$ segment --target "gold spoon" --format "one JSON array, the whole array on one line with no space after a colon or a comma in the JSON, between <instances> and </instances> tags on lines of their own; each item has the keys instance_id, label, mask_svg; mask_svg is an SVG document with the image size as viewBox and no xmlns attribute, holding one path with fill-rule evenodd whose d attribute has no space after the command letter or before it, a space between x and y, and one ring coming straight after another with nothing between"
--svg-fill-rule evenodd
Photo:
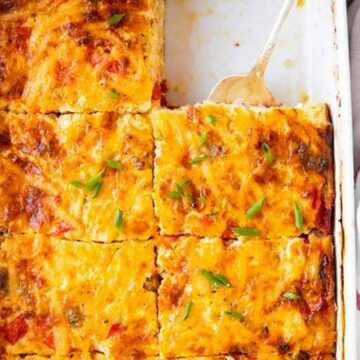
<instances>
[{"instance_id":1,"label":"gold spoon","mask_svg":"<svg viewBox=\"0 0 360 360\"><path fill-rule=\"evenodd\" d=\"M215 103L244 104L252 106L265 106L267 107L280 105L280 104L267 88L264 82L264 74L273 50L277 43L278 35L292 7L296 0L285 0L282 7L273 29L267 41L262 54L253 68L248 74L228 76L217 83L210 93L208 100Z\"/></svg>"}]
</instances>

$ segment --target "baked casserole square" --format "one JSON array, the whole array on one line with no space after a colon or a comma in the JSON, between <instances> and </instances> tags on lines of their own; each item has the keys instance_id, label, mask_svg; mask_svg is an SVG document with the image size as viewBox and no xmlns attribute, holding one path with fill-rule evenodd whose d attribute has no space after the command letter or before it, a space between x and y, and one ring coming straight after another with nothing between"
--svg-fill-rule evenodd
<instances>
[{"instance_id":1,"label":"baked casserole square","mask_svg":"<svg viewBox=\"0 0 360 360\"><path fill-rule=\"evenodd\" d=\"M91 352L101 352L109 358L118 356L125 358L138 355L153 355L158 353L157 335L158 331L155 294L153 287L153 279L155 271L155 254L153 242L139 242L133 240L116 244L102 244L66 241L39 235L15 235L2 240L0 252L0 271L1 347L3 355L29 354L66 356L79 355L85 356Z\"/></svg>"},{"instance_id":2,"label":"baked casserole square","mask_svg":"<svg viewBox=\"0 0 360 360\"><path fill-rule=\"evenodd\" d=\"M313 234L306 238L280 239L272 239L268 241L242 239L230 241L218 238L172 237L160 238L158 250L158 261L162 280L159 290L160 352L163 357L172 357L205 356L219 354L246 355L250 358L270 359L320 359L319 354L331 354L335 353L336 329L336 320L334 284L334 260L331 236L320 237Z\"/></svg>"},{"instance_id":3,"label":"baked casserole square","mask_svg":"<svg viewBox=\"0 0 360 360\"><path fill-rule=\"evenodd\" d=\"M15 114L0 112L0 227L3 231L18 233L39 232L49 235L74 239L106 242L110 241L130 239L146 240L152 236L156 228L152 202L152 176L153 146L151 124L147 116L141 115L120 115L112 113L52 115L32 114Z\"/></svg>"},{"instance_id":4,"label":"baked casserole square","mask_svg":"<svg viewBox=\"0 0 360 360\"><path fill-rule=\"evenodd\" d=\"M333 198L332 128L325 105L291 108L278 108L260 109L207 103L173 110L157 110L152 115L156 152L155 159L154 192L155 210L159 220L162 235L175 235L186 234L200 236L218 236L229 238L240 236L260 236L267 238L278 236L296 236L317 229L327 234L331 231Z\"/></svg>"},{"instance_id":5,"label":"baked casserole square","mask_svg":"<svg viewBox=\"0 0 360 360\"><path fill-rule=\"evenodd\" d=\"M87 0L41 0L36 2L9 1L9 6L0 8L0 107L20 111L48 113L49 112L91 112L95 111L146 112L160 101L163 63L163 34L164 0L137 0L123 1L101 0L97 1Z\"/></svg>"}]
</instances>

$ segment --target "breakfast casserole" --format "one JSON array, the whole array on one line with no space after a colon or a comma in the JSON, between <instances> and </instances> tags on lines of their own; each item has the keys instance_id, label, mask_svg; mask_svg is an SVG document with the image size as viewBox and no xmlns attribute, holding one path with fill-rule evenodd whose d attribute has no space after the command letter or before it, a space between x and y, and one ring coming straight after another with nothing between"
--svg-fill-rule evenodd
<instances>
[{"instance_id":1,"label":"breakfast casserole","mask_svg":"<svg viewBox=\"0 0 360 360\"><path fill-rule=\"evenodd\" d=\"M152 236L155 230L155 220L152 203L152 166L153 148L151 124L146 115L121 115L114 113L52 115L32 114L15 114L0 112L0 228L7 232L24 233L34 231L65 238L106 242L115 240L132 239L146 240Z\"/></svg>"},{"instance_id":2,"label":"breakfast casserole","mask_svg":"<svg viewBox=\"0 0 360 360\"><path fill-rule=\"evenodd\" d=\"M231 354L243 354L256 359L258 354L277 354L285 358L303 359L299 354L314 355L333 354L336 335L335 328L334 293L334 262L331 236L320 237L312 234L306 238L276 239L265 241L243 238L233 241L216 238L174 237L164 238L159 242L158 259L162 280L159 292L160 352L164 357L209 355L226 353Z\"/></svg>"},{"instance_id":3,"label":"breakfast casserole","mask_svg":"<svg viewBox=\"0 0 360 360\"><path fill-rule=\"evenodd\" d=\"M160 101L163 61L162 51L163 43L162 28L164 5L162 0L55 0L24 1L2 0L0 4L0 107L18 111L37 112L91 112L96 111L145 112Z\"/></svg>"},{"instance_id":4,"label":"breakfast casserole","mask_svg":"<svg viewBox=\"0 0 360 360\"><path fill-rule=\"evenodd\" d=\"M335 259L333 241L334 172L332 150L332 128L326 104L264 108L205 103L174 109L160 107L166 87L163 81L163 29L165 0L0 0L0 359L59 360L162 360L183 358L189 360L335 360L336 339Z\"/></svg>"},{"instance_id":5,"label":"breakfast casserole","mask_svg":"<svg viewBox=\"0 0 360 360\"><path fill-rule=\"evenodd\" d=\"M275 108L260 110L236 106L209 104L190 106L175 110L161 110L153 112L153 122L156 147L154 187L155 210L159 219L160 230L163 235L173 235L220 236L229 238L241 235L270 237L279 236L295 236L317 229L327 234L331 231L331 216L333 201L333 171L331 145L332 133L325 105L294 108Z\"/></svg>"},{"instance_id":6,"label":"breakfast casserole","mask_svg":"<svg viewBox=\"0 0 360 360\"><path fill-rule=\"evenodd\" d=\"M139 354L148 355L157 354L157 338L158 326L156 316L156 302L154 288L155 260L154 243L130 240L122 243L112 244L100 244L68 241L51 238L41 235L16 235L3 239L0 250L1 260L0 268L1 349L9 354L36 353L42 355L54 354L61 355L77 355L99 350L107 356L115 355L126 356Z\"/></svg>"}]
</instances>

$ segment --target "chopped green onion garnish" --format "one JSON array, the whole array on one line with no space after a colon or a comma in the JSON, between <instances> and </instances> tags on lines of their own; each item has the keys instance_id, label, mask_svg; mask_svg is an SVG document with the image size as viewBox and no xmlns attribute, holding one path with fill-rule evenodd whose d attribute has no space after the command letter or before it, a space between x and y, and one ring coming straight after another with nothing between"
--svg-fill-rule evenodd
<instances>
[{"instance_id":1,"label":"chopped green onion garnish","mask_svg":"<svg viewBox=\"0 0 360 360\"><path fill-rule=\"evenodd\" d=\"M183 320L187 320L189 317L190 316L193 305L193 302L192 301L190 302L185 306Z\"/></svg>"},{"instance_id":2,"label":"chopped green onion garnish","mask_svg":"<svg viewBox=\"0 0 360 360\"><path fill-rule=\"evenodd\" d=\"M295 300L299 299L299 295L297 293L291 292L285 292L283 295L283 297L287 299L288 300Z\"/></svg>"},{"instance_id":3,"label":"chopped green onion garnish","mask_svg":"<svg viewBox=\"0 0 360 360\"><path fill-rule=\"evenodd\" d=\"M192 159L189 161L191 165L197 164L209 158L208 157L206 154L201 154L201 155L197 157Z\"/></svg>"},{"instance_id":4,"label":"chopped green onion garnish","mask_svg":"<svg viewBox=\"0 0 360 360\"><path fill-rule=\"evenodd\" d=\"M83 184L79 181L77 180L73 180L69 182L69 184L77 188L82 188Z\"/></svg>"},{"instance_id":5,"label":"chopped green onion garnish","mask_svg":"<svg viewBox=\"0 0 360 360\"><path fill-rule=\"evenodd\" d=\"M217 119L216 117L212 115L208 115L206 118L206 120L209 124L214 125L217 123Z\"/></svg>"},{"instance_id":6,"label":"chopped green onion garnish","mask_svg":"<svg viewBox=\"0 0 360 360\"><path fill-rule=\"evenodd\" d=\"M208 136L207 132L204 132L200 134L200 145L202 146L206 144L208 140Z\"/></svg>"},{"instance_id":7,"label":"chopped green onion garnish","mask_svg":"<svg viewBox=\"0 0 360 360\"><path fill-rule=\"evenodd\" d=\"M123 212L119 209L117 209L115 213L114 223L115 225L118 229L122 229L123 225Z\"/></svg>"},{"instance_id":8,"label":"chopped green onion garnish","mask_svg":"<svg viewBox=\"0 0 360 360\"><path fill-rule=\"evenodd\" d=\"M237 228L233 228L232 231L235 235L240 236L258 236L260 235L260 231L259 230L255 228L241 227L235 227Z\"/></svg>"},{"instance_id":9,"label":"chopped green onion garnish","mask_svg":"<svg viewBox=\"0 0 360 360\"><path fill-rule=\"evenodd\" d=\"M168 192L167 195L170 198L174 199L178 199L182 197L182 193L178 191L170 191L172 192Z\"/></svg>"},{"instance_id":10,"label":"chopped green onion garnish","mask_svg":"<svg viewBox=\"0 0 360 360\"><path fill-rule=\"evenodd\" d=\"M216 288L225 287L232 287L232 286L228 279L222 274L214 274L214 273L204 269L203 270L202 268L201 273L210 283L210 284Z\"/></svg>"},{"instance_id":11,"label":"chopped green onion garnish","mask_svg":"<svg viewBox=\"0 0 360 360\"><path fill-rule=\"evenodd\" d=\"M160 141L164 140L164 137L161 135L157 135L159 136L155 136L154 138L156 141Z\"/></svg>"},{"instance_id":12,"label":"chopped green onion garnish","mask_svg":"<svg viewBox=\"0 0 360 360\"><path fill-rule=\"evenodd\" d=\"M251 219L255 217L262 209L265 203L265 197L262 197L261 199L256 202L247 210L246 214L248 219Z\"/></svg>"},{"instance_id":13,"label":"chopped green onion garnish","mask_svg":"<svg viewBox=\"0 0 360 360\"><path fill-rule=\"evenodd\" d=\"M114 26L120 23L123 18L124 18L125 14L123 13L116 13L118 14L114 14L108 19L108 23L110 26Z\"/></svg>"},{"instance_id":14,"label":"chopped green onion garnish","mask_svg":"<svg viewBox=\"0 0 360 360\"><path fill-rule=\"evenodd\" d=\"M225 311L225 314L228 316L233 317L233 318L238 320L242 322L246 319L245 318L244 315L237 311L233 311L229 310L231 311Z\"/></svg>"},{"instance_id":15,"label":"chopped green onion garnish","mask_svg":"<svg viewBox=\"0 0 360 360\"><path fill-rule=\"evenodd\" d=\"M178 199L182 197L184 195L189 196L190 193L192 197L192 194L188 191L186 191L186 187L190 184L191 184L191 180L185 180L185 181L178 183L175 184L176 189L175 191L171 191L167 193L167 196L174 199Z\"/></svg>"},{"instance_id":16,"label":"chopped green onion garnish","mask_svg":"<svg viewBox=\"0 0 360 360\"><path fill-rule=\"evenodd\" d=\"M269 163L273 162L274 158L274 157L271 150L269 145L266 143L262 143L261 146L261 148L264 154L265 158Z\"/></svg>"},{"instance_id":17,"label":"chopped green onion garnish","mask_svg":"<svg viewBox=\"0 0 360 360\"><path fill-rule=\"evenodd\" d=\"M102 185L102 184L103 183L99 182L95 185L93 193L93 198L95 198L99 195Z\"/></svg>"},{"instance_id":18,"label":"chopped green onion garnish","mask_svg":"<svg viewBox=\"0 0 360 360\"><path fill-rule=\"evenodd\" d=\"M202 194L198 197L199 201L204 202L205 201L207 197L204 195Z\"/></svg>"},{"instance_id":19,"label":"chopped green onion garnish","mask_svg":"<svg viewBox=\"0 0 360 360\"><path fill-rule=\"evenodd\" d=\"M84 185L86 189L91 190L93 190L97 185L102 180L103 172L101 172L86 182L85 183Z\"/></svg>"},{"instance_id":20,"label":"chopped green onion garnish","mask_svg":"<svg viewBox=\"0 0 360 360\"><path fill-rule=\"evenodd\" d=\"M301 231L305 230L304 229L304 224L302 210L300 206L296 201L294 204L294 210L295 224L297 228Z\"/></svg>"},{"instance_id":21,"label":"chopped green onion garnish","mask_svg":"<svg viewBox=\"0 0 360 360\"><path fill-rule=\"evenodd\" d=\"M176 186L177 190L181 193L183 193L187 185L191 184L191 180L186 180L184 181L176 184Z\"/></svg>"},{"instance_id":22,"label":"chopped green onion garnish","mask_svg":"<svg viewBox=\"0 0 360 360\"><path fill-rule=\"evenodd\" d=\"M109 93L109 95L111 98L116 100L119 99L119 94L118 92L114 90L110 90Z\"/></svg>"},{"instance_id":23,"label":"chopped green onion garnish","mask_svg":"<svg viewBox=\"0 0 360 360\"><path fill-rule=\"evenodd\" d=\"M107 162L107 166L110 168L115 169L121 171L124 169L123 165L119 162L115 160L108 160Z\"/></svg>"}]
</instances>

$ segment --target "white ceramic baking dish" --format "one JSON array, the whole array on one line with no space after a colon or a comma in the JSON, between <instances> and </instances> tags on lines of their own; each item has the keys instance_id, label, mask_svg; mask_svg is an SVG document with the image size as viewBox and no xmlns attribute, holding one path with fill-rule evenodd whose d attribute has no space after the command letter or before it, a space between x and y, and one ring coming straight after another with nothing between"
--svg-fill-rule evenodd
<instances>
[{"instance_id":1,"label":"white ceramic baking dish","mask_svg":"<svg viewBox=\"0 0 360 360\"><path fill-rule=\"evenodd\" d=\"M346 0L305 0L304 6L295 8L283 30L280 40L267 73L267 81L274 94L285 104L293 105L306 100L310 102L322 101L330 105L334 129L334 145L336 192L335 217L335 239L337 266L337 292L338 316L337 359L356 360L356 313L354 205L352 126L347 29ZM281 0L167 0L166 39L166 69L169 88L168 100L170 104L179 105L203 101L214 84L224 76L248 71L260 52L262 47L280 8Z\"/></svg>"}]
</instances>

